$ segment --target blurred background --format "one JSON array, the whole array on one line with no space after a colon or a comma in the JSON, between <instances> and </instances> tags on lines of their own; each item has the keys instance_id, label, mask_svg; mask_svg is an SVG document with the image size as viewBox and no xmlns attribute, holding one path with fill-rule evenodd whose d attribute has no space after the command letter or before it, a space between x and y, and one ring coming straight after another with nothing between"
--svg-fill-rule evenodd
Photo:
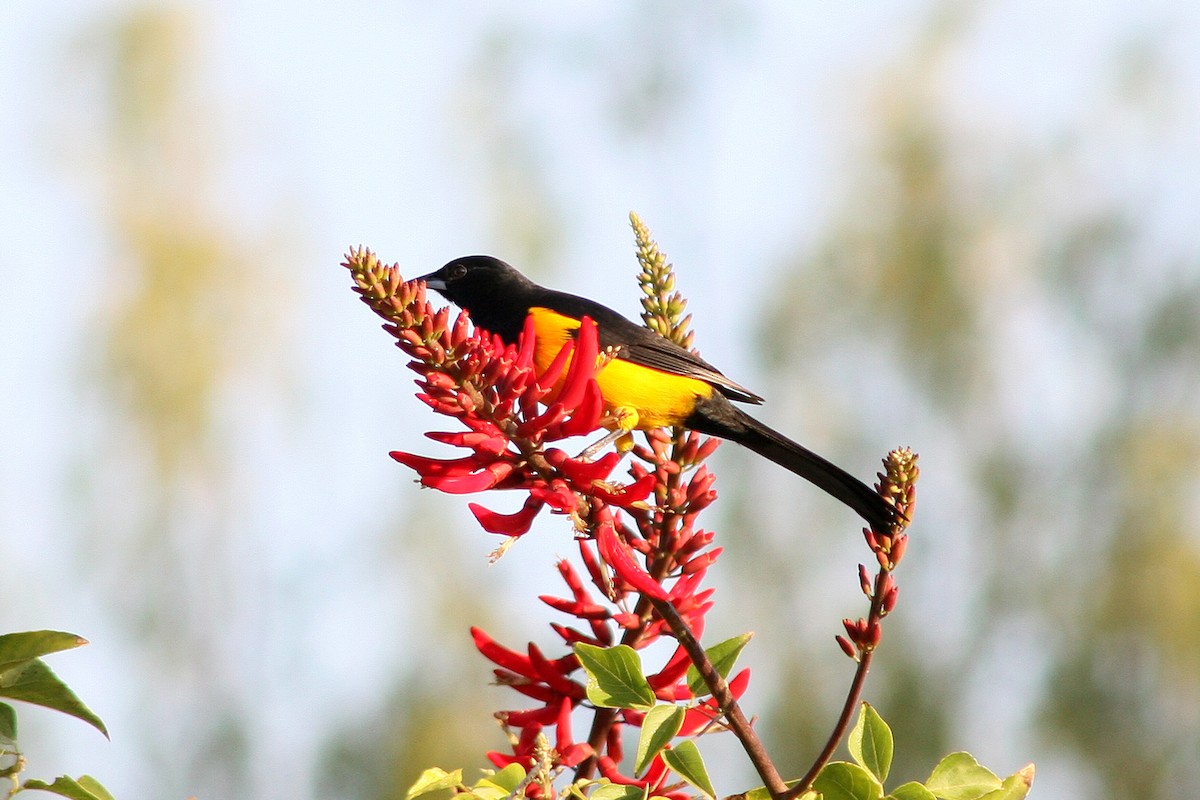
<instances>
[{"instance_id":1,"label":"blurred background","mask_svg":"<svg viewBox=\"0 0 1200 800\"><path fill-rule=\"evenodd\" d=\"M866 693L897 733L896 781L925 777L939 755L964 748L1004 775L1036 760L1036 798L1193 798L1200 776L1200 402L1200 6L1186 0L600 3L272 3L7 0L0 10L0 560L5 564L0 630L68 629L93 643L49 662L109 724L112 743L70 718L22 706L22 740L34 777L92 772L122 798L394 798L427 765L484 767L483 750L504 746L490 713L521 701L488 685L489 665L470 648L467 627L478 624L510 644L555 644L536 594L559 592L550 564L574 551L565 521L548 518L493 568L485 559L498 540L478 530L461 499L419 491L389 449L442 452L420 435L438 424L416 399L402 356L349 289L341 254L362 243L417 276L462 253L494 252L550 285L590 295L632 316L639 310L629 210L640 213L677 267L704 356L770 399L759 416L866 478L889 447L909 444L921 453L920 503L895 613ZM727 446L714 457L722 499L706 516L726 546L708 638L758 632L742 659L756 670L747 702L787 774L802 772L833 723L852 669L833 641L841 618L864 612L855 572L866 551L847 512L774 466ZM722 793L756 782L734 746L715 739L702 745ZM520 498L484 498L504 510Z\"/></svg>"}]
</instances>

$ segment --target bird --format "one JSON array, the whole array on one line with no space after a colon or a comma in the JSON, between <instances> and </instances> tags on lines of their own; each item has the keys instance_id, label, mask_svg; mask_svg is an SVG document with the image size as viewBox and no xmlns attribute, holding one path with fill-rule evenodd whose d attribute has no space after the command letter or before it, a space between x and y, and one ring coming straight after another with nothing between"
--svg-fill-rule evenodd
<instances>
[{"instance_id":1,"label":"bird","mask_svg":"<svg viewBox=\"0 0 1200 800\"><path fill-rule=\"evenodd\" d=\"M534 361L540 372L547 368L565 344L576 336L585 316L595 322L600 349L612 356L595 375L607 411L615 421L613 434L596 444L605 446L618 436L638 430L678 426L739 444L808 481L849 507L875 530L886 533L897 520L897 509L858 478L742 411L734 402L761 404L764 398L730 379L693 352L593 300L540 286L508 263L489 255L471 255L453 259L436 271L417 279L468 313L474 325L513 345L531 316L536 339Z\"/></svg>"}]
</instances>

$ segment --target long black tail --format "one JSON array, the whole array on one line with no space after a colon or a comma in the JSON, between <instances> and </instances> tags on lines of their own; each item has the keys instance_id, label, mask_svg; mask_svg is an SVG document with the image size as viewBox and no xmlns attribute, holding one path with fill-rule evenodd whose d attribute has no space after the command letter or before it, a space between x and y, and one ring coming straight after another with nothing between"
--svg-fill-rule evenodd
<instances>
[{"instance_id":1,"label":"long black tail","mask_svg":"<svg viewBox=\"0 0 1200 800\"><path fill-rule=\"evenodd\" d=\"M685 425L697 431L738 443L809 481L853 510L875 530L883 532L890 528L896 517L896 510L871 488L839 467L746 414L718 393L700 403Z\"/></svg>"}]
</instances>

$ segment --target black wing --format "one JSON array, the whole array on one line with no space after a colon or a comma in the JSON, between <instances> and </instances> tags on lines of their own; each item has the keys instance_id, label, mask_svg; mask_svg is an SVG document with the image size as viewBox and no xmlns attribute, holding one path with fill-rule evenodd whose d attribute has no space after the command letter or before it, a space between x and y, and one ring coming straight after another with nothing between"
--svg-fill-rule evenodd
<instances>
[{"instance_id":1,"label":"black wing","mask_svg":"<svg viewBox=\"0 0 1200 800\"><path fill-rule=\"evenodd\" d=\"M543 290L543 294L533 304L553 309L575 318L590 317L597 323L600 348L617 348L617 358L670 373L699 379L709 383L731 400L761 405L763 398L730 379L698 356L645 327L631 321L609 308L589 299L551 290Z\"/></svg>"}]
</instances>

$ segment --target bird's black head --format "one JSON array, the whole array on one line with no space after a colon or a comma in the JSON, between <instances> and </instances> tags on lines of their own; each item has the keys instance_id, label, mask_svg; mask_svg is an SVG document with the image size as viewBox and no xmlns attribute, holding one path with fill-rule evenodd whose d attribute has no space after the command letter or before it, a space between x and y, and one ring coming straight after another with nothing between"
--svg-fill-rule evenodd
<instances>
[{"instance_id":1,"label":"bird's black head","mask_svg":"<svg viewBox=\"0 0 1200 800\"><path fill-rule=\"evenodd\" d=\"M473 255L454 259L435 272L420 278L432 289L468 312L476 325L501 336L505 341L513 342L522 328L536 285L507 263L491 256Z\"/></svg>"}]
</instances>

